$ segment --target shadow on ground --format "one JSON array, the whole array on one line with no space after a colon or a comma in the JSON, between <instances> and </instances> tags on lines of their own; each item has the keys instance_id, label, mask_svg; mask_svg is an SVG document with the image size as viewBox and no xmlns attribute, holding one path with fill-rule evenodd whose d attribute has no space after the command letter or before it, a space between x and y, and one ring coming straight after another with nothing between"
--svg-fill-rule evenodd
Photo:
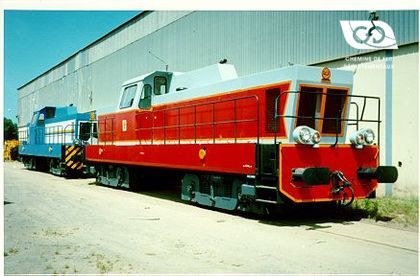
<instances>
[{"instance_id":1,"label":"shadow on ground","mask_svg":"<svg viewBox=\"0 0 420 276\"><path fill-rule=\"evenodd\" d=\"M181 200L180 196L181 192L180 187L172 186L173 187L164 186L148 189L138 192L141 194L172 201L191 205L191 208L200 208L212 211L235 215L258 221L260 223L278 226L307 226L307 230L312 230L332 227L320 224L329 223L351 224L356 221L369 217L368 213L362 210L339 206L329 203L322 203L299 205L279 205L269 209L267 214L262 214L246 213L238 211L233 212L194 204L187 202Z\"/></svg>"},{"instance_id":2,"label":"shadow on ground","mask_svg":"<svg viewBox=\"0 0 420 276\"><path fill-rule=\"evenodd\" d=\"M368 218L368 214L359 209L354 209L347 207L342 207L329 203L322 203L298 205L282 205L269 208L268 214L261 214L247 213L236 211L234 212L198 205L181 200L180 196L182 187L174 185L160 185L156 186L147 186L138 191L132 191L132 192L157 198L185 204L191 205L191 208L200 208L216 212L240 216L249 219L256 220L261 223L278 226L308 226L307 230L312 230L331 227L319 224L331 222L345 224L351 224L355 221L359 221L364 218ZM116 188L102 185L92 182L88 185L96 185L113 189L118 189L125 190L127 189Z\"/></svg>"},{"instance_id":3,"label":"shadow on ground","mask_svg":"<svg viewBox=\"0 0 420 276\"><path fill-rule=\"evenodd\" d=\"M351 224L356 221L359 221L364 218L368 218L368 214L361 210L348 207L337 206L334 204L316 203L318 204L294 205L289 205L279 206L270 210L270 213L262 216L258 218L260 223L278 226L307 226L306 230L313 230L326 228L330 228L331 226L320 224L329 223Z\"/></svg>"},{"instance_id":4,"label":"shadow on ground","mask_svg":"<svg viewBox=\"0 0 420 276\"><path fill-rule=\"evenodd\" d=\"M88 183L88 185L94 185L111 189L121 190L148 196L155 197L161 199L185 203L185 201L182 201L180 196L181 194L181 187L176 185L160 185L148 186L144 186L140 189L134 190L118 187L113 187L97 183L94 181Z\"/></svg>"}]
</instances>

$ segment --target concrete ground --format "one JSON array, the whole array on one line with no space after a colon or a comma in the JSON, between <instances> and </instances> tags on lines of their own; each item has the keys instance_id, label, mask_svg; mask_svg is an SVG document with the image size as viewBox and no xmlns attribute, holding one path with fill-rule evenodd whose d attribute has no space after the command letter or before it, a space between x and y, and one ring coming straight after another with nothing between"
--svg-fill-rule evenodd
<instances>
[{"instance_id":1,"label":"concrete ground","mask_svg":"<svg viewBox=\"0 0 420 276\"><path fill-rule=\"evenodd\" d=\"M202 208L179 202L178 195L162 192L137 193L93 185L93 179L67 179L25 169L18 162L5 162L4 231L5 237L4 264L6 274L46 273L186 273L190 274L205 273L309 273L418 274L418 233L376 225L363 221L322 217L293 219L293 215L268 217L242 216Z\"/></svg>"}]
</instances>

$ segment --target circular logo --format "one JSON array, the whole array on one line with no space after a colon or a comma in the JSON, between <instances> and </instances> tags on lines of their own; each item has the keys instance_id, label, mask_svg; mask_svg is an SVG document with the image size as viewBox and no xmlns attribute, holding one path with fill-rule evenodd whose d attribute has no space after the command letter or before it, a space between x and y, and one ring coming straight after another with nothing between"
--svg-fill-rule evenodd
<instances>
[{"instance_id":1,"label":"circular logo","mask_svg":"<svg viewBox=\"0 0 420 276\"><path fill-rule=\"evenodd\" d=\"M206 150L203 148L199 150L199 157L202 161L205 157L206 155Z\"/></svg>"},{"instance_id":2,"label":"circular logo","mask_svg":"<svg viewBox=\"0 0 420 276\"><path fill-rule=\"evenodd\" d=\"M326 80L329 81L331 76L331 72L329 68L325 67L322 70L321 77L322 75L322 80Z\"/></svg>"}]
</instances>

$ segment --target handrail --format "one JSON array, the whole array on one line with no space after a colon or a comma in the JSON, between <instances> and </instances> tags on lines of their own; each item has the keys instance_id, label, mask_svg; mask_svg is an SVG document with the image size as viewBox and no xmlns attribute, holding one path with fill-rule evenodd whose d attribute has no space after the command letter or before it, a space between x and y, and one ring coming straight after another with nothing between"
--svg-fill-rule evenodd
<instances>
[{"instance_id":1,"label":"handrail","mask_svg":"<svg viewBox=\"0 0 420 276\"><path fill-rule=\"evenodd\" d=\"M28 130L26 129L24 130L19 130L18 133L18 140L21 141L27 141L28 139Z\"/></svg>"},{"instance_id":2,"label":"handrail","mask_svg":"<svg viewBox=\"0 0 420 276\"><path fill-rule=\"evenodd\" d=\"M194 138L194 144L197 144L197 127L206 126L212 126L212 137L208 137L214 143L216 143L216 126L224 124L233 124L234 140L237 144L237 124L247 122L256 122L256 132L257 143L259 143L260 135L259 122L260 118L259 103L259 99L257 95L249 95L235 98L188 105L173 107L169 107L164 109L153 111L151 113L152 118L157 113L163 113L163 126L155 126L153 121L152 127L139 127L135 129L136 132L141 131L148 130L152 131L150 142L152 145L154 141L154 134L156 130L163 130L163 143L166 144L167 140L167 130L174 129L178 129L177 133L179 145L181 142L181 128L194 127ZM255 99L256 103L256 118L237 120L237 102L245 99ZM216 115L217 111L216 106L218 104L227 103L228 102L233 102L234 107L233 114L234 119L230 120L216 121ZM202 123L197 123L197 108L202 106L211 106L212 117L211 121ZM185 109L193 108L193 123L185 124L181 124L181 110L185 110ZM166 125L166 118L167 112L177 110L177 123L172 125ZM142 139L139 137L139 143L142 144ZM136 121L139 115L141 114L136 114Z\"/></svg>"},{"instance_id":3,"label":"handrail","mask_svg":"<svg viewBox=\"0 0 420 276\"><path fill-rule=\"evenodd\" d=\"M63 126L59 126L45 127L45 132L44 134L48 144L60 144L64 143L64 137L65 133L63 129ZM71 131L74 132L74 129Z\"/></svg>"},{"instance_id":4,"label":"handrail","mask_svg":"<svg viewBox=\"0 0 420 276\"><path fill-rule=\"evenodd\" d=\"M99 142L99 141L104 142L104 145L106 145L108 140L107 139L108 134L112 135L111 136L111 145L115 144L114 143L114 117L105 117L105 118L101 120L97 120L97 131L96 133L98 137L98 144ZM108 130L107 132L107 122L108 122L111 121L111 130ZM103 131L99 131L100 127L100 124L104 124L104 129ZM103 138L105 139L100 139L99 135L103 135Z\"/></svg>"}]
</instances>

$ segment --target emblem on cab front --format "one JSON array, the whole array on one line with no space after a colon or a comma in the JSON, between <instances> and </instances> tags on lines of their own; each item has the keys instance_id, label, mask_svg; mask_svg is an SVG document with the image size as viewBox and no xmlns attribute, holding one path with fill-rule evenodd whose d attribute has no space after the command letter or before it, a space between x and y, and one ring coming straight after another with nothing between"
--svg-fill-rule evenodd
<instances>
[{"instance_id":1,"label":"emblem on cab front","mask_svg":"<svg viewBox=\"0 0 420 276\"><path fill-rule=\"evenodd\" d=\"M321 75L323 83L324 82L330 82L331 74L331 72L329 68L325 67L322 70Z\"/></svg>"}]
</instances>

